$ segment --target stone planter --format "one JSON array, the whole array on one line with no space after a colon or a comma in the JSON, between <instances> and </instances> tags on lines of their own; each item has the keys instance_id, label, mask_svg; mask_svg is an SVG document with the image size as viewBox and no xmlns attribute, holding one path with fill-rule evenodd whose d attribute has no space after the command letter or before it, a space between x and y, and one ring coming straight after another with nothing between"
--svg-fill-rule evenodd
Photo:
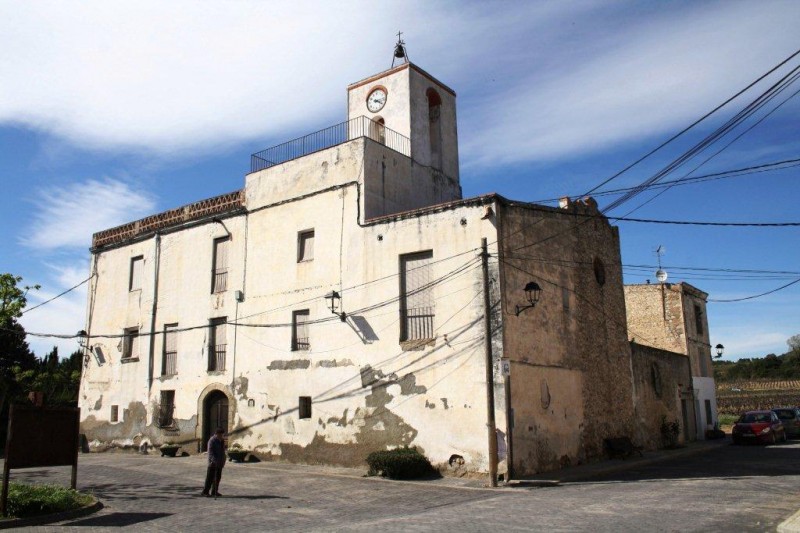
<instances>
[{"instance_id":1,"label":"stone planter","mask_svg":"<svg viewBox=\"0 0 800 533\"><path fill-rule=\"evenodd\" d=\"M177 453L180 448L179 446L163 446L159 448L162 457L166 456L171 457L175 457Z\"/></svg>"}]
</instances>

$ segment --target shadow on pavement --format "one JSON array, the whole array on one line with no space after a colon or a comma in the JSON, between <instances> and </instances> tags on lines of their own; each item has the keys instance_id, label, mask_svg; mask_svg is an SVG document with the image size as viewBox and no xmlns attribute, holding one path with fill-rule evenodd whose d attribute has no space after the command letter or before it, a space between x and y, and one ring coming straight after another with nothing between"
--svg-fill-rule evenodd
<instances>
[{"instance_id":1,"label":"shadow on pavement","mask_svg":"<svg viewBox=\"0 0 800 533\"><path fill-rule=\"evenodd\" d=\"M671 459L652 464L634 465L628 469L597 475L587 482L638 481L671 479L738 478L766 477L798 475L800 471L800 446L789 444L766 446L757 446L753 445L743 446L730 445L710 450L704 453Z\"/></svg>"},{"instance_id":2,"label":"shadow on pavement","mask_svg":"<svg viewBox=\"0 0 800 533\"><path fill-rule=\"evenodd\" d=\"M81 487L82 491L92 492L102 500L140 500L144 499L159 500L173 500L182 497L193 497L199 493L202 487L190 487L185 485L177 484L135 483L128 483L124 485L105 483L107 484L92 484Z\"/></svg>"},{"instance_id":3,"label":"shadow on pavement","mask_svg":"<svg viewBox=\"0 0 800 533\"><path fill-rule=\"evenodd\" d=\"M118 527L130 526L136 524L172 515L172 513L152 513L140 512L136 513L130 512L117 512L75 521L64 524L67 526L95 526Z\"/></svg>"},{"instance_id":4,"label":"shadow on pavement","mask_svg":"<svg viewBox=\"0 0 800 533\"><path fill-rule=\"evenodd\" d=\"M284 496L266 495L223 495L218 499L223 499L228 500L232 499L255 500L278 499L290 499ZM213 498L208 497L212 500Z\"/></svg>"}]
</instances>

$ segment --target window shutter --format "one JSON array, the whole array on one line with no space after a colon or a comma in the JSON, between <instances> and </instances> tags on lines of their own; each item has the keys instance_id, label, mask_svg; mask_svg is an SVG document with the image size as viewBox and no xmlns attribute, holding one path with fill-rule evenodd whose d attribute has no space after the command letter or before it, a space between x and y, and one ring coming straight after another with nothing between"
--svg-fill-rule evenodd
<instances>
[{"instance_id":1,"label":"window shutter","mask_svg":"<svg viewBox=\"0 0 800 533\"><path fill-rule=\"evenodd\" d=\"M142 285L143 267L143 257L136 257L131 259L130 283L129 290L131 291L141 289Z\"/></svg>"}]
</instances>

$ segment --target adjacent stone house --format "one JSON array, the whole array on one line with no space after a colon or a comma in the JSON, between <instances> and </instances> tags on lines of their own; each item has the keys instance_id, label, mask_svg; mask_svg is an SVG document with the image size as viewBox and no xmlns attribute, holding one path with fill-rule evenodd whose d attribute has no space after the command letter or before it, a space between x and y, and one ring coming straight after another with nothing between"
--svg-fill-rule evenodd
<instances>
[{"instance_id":1,"label":"adjacent stone house","mask_svg":"<svg viewBox=\"0 0 800 533\"><path fill-rule=\"evenodd\" d=\"M706 304L708 294L685 282L675 283L626 285L624 289L626 305L628 312L628 333L632 341L639 344L681 354L686 358L691 369L694 409L694 418L688 418L694 438L704 439L706 430L712 429L717 421L716 387L714 382ZM681 418L687 417L685 409Z\"/></svg>"},{"instance_id":2,"label":"adjacent stone house","mask_svg":"<svg viewBox=\"0 0 800 533\"><path fill-rule=\"evenodd\" d=\"M433 462L486 472L490 461L487 392L492 392L501 466L518 476L602 458L604 438L638 435L630 344L628 338L618 231L598 211L594 200L563 200L557 208L512 201L495 194L462 199L458 163L455 92L409 62L348 86L348 121L255 154L243 189L94 234L86 329L90 348L80 390L82 429L94 447L178 441L189 451L199 451L216 426L226 427L231 440L267 459L362 466L369 451L407 445L419 447ZM491 347L492 386L487 388L487 347ZM485 343L488 311L491 342ZM489 286L488 310L483 285Z\"/></svg>"}]
</instances>

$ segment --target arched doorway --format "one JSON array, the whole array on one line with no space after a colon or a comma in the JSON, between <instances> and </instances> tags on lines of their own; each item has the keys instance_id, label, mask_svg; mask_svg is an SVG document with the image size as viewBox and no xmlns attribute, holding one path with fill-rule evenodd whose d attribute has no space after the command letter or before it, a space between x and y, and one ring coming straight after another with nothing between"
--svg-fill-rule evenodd
<instances>
[{"instance_id":1,"label":"arched doorway","mask_svg":"<svg viewBox=\"0 0 800 533\"><path fill-rule=\"evenodd\" d=\"M229 406L229 401L226 394L218 390L214 390L205 397L203 409L204 411L203 435L201 443L202 447L202 452L206 450L208 441L217 428L222 427L227 434L229 428L228 424Z\"/></svg>"}]
</instances>

